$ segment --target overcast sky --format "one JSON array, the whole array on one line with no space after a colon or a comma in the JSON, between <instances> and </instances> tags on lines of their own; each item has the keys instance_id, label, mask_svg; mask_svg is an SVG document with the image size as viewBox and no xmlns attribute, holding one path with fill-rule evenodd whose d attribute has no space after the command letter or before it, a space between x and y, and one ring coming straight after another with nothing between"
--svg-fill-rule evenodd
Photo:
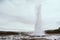
<instances>
[{"instance_id":1,"label":"overcast sky","mask_svg":"<svg viewBox=\"0 0 60 40\"><path fill-rule=\"evenodd\" d=\"M8 30L19 31L23 30L21 31L34 31L35 24L36 18L36 6L38 2L36 1L38 0L0 0L0 27L1 29L0 30ZM41 9L40 13L41 13L42 27L44 29L50 29L59 28L56 26L60 26L60 4L59 6L60 2L59 0L42 0L41 3ZM40 2L40 1L39 0L39 2Z\"/></svg>"}]
</instances>

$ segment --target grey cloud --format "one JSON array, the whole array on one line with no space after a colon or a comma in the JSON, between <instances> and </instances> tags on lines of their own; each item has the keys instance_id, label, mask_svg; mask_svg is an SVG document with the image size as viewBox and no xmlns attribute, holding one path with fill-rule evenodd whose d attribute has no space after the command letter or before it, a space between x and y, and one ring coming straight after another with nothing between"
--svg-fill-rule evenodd
<instances>
[{"instance_id":1,"label":"grey cloud","mask_svg":"<svg viewBox=\"0 0 60 40\"><path fill-rule=\"evenodd\" d=\"M19 6L19 7L17 7L15 10L13 10L14 8L12 9L12 8L10 8L10 5L8 5L7 3L3 3L7 5L3 5L4 7L2 9L3 12L5 13L3 15L5 15L3 17L5 16L6 18L8 18L10 21L11 19L15 21L18 21L19 22L27 23L27 24L34 24L35 22L33 15L31 12L34 12L34 11L32 11L33 9L32 7L29 7L29 6L32 6L32 4L29 4L29 6L27 7L26 2L25 5L23 4L24 6ZM21 3L19 2L22 1L22 3L24 3L25 1L22 1L22 0L16 2L16 0L13 0L13 2L12 3L14 3L14 4L16 3L17 4L17 2L18 2L18 4L21 4L22 5ZM19 7L21 7L23 9L21 13L21 9ZM28 15L29 12L31 15ZM7 15L7 14L11 14L11 15ZM30 11L28 11L30 9ZM17 5L14 5L17 6ZM16 13L19 13L19 14ZM7 8L5 9L5 8ZM26 12L24 13L24 12ZM23 14L25 14L23 15ZM18 15L16 16L16 15ZM21 16L19 17L19 16ZM28 16L30 16L28 17ZM11 5L12 6L12 5ZM32 10L31 10L32 9ZM1 11L1 10L0 10ZM20 11L19 11L20 10ZM15 12L16 11L16 12ZM22 14L23 13L23 14ZM14 16L15 15L15 16ZM9 18L8 18L9 17Z\"/></svg>"},{"instance_id":2,"label":"grey cloud","mask_svg":"<svg viewBox=\"0 0 60 40\"><path fill-rule=\"evenodd\" d=\"M29 20L22 17L12 16L7 14L1 13L0 14L0 18L4 19L5 21L8 20L7 22L21 22L27 24L34 24L34 22L33 21L29 21Z\"/></svg>"}]
</instances>

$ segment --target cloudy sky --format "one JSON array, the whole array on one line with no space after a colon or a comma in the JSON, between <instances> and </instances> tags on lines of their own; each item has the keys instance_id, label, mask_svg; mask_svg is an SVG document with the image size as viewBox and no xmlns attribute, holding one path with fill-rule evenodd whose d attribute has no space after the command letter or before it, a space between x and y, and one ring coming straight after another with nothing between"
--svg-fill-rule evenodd
<instances>
[{"instance_id":1,"label":"cloudy sky","mask_svg":"<svg viewBox=\"0 0 60 40\"><path fill-rule=\"evenodd\" d=\"M38 1L36 0L0 0L0 30L5 30L8 31L6 30L11 31L13 30L14 31L34 31L36 18L36 8ZM60 2L59 0L41 0L41 12L40 10L41 15L42 25L42 29L53 29L58 28L60 26L60 4L59 6ZM40 2L40 1L39 0L39 2ZM57 27L57 26L58 26L58 27Z\"/></svg>"},{"instance_id":2,"label":"cloudy sky","mask_svg":"<svg viewBox=\"0 0 60 40\"><path fill-rule=\"evenodd\" d=\"M42 3L41 13L42 15L43 25L44 27L42 28L49 29L53 29L58 28L60 26L60 7L59 3L60 5L60 0L47 0L43 2ZM57 27L57 26L58 26L58 27Z\"/></svg>"}]
</instances>

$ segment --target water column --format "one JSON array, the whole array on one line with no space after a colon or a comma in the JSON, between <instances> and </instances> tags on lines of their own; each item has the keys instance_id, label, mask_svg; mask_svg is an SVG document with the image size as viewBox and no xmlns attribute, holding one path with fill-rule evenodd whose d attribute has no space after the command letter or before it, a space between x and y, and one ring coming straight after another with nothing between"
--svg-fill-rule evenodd
<instances>
[{"instance_id":1,"label":"water column","mask_svg":"<svg viewBox=\"0 0 60 40\"><path fill-rule=\"evenodd\" d=\"M41 6L42 5L40 5L36 7L37 15L36 14L36 19L35 30L35 35L39 36L42 35L41 24L42 26L41 21L41 16L40 12L41 8L40 10Z\"/></svg>"},{"instance_id":2,"label":"water column","mask_svg":"<svg viewBox=\"0 0 60 40\"><path fill-rule=\"evenodd\" d=\"M35 7L36 19L35 27L35 31L34 34L40 36L45 35L44 30L42 24L43 26L42 19L42 5L43 7L42 3L46 2L48 0L36 0L37 3Z\"/></svg>"},{"instance_id":3,"label":"water column","mask_svg":"<svg viewBox=\"0 0 60 40\"><path fill-rule=\"evenodd\" d=\"M41 5L37 5L39 6L36 6L36 19L35 30L35 35L40 36L42 36L44 34L42 29L42 25L41 14Z\"/></svg>"}]
</instances>

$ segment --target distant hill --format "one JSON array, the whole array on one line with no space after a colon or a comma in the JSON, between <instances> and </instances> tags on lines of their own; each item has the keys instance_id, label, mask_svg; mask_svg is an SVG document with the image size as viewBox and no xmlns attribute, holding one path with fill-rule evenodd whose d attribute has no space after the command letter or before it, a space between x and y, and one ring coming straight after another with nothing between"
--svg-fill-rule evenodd
<instances>
[{"instance_id":1,"label":"distant hill","mask_svg":"<svg viewBox=\"0 0 60 40\"><path fill-rule=\"evenodd\" d=\"M53 30L45 30L45 33L48 34L60 34L60 28Z\"/></svg>"}]
</instances>

